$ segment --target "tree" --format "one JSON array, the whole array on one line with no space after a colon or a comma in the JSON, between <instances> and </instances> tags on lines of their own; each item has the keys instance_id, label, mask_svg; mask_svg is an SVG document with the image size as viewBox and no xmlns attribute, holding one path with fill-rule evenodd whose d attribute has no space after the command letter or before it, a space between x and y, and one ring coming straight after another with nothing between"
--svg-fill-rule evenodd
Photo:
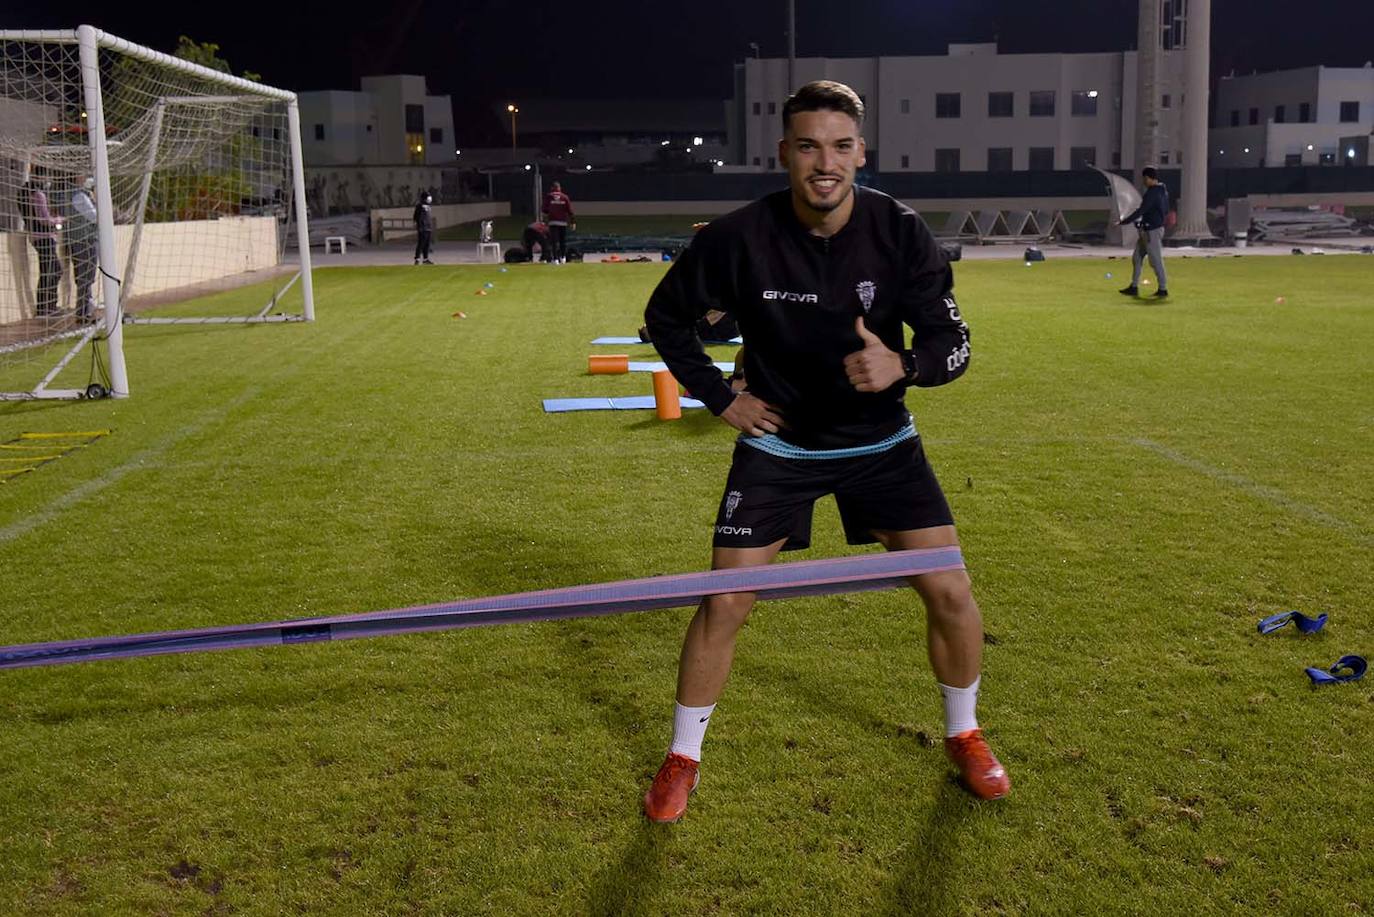
<instances>
[{"instance_id":1,"label":"tree","mask_svg":"<svg viewBox=\"0 0 1374 917\"><path fill-rule=\"evenodd\" d=\"M228 74L234 74L228 62L219 57L220 45L213 43L200 43L185 35L180 35L178 41L178 46L174 53L177 58ZM261 75L245 70L240 76L255 82L261 81Z\"/></svg>"}]
</instances>

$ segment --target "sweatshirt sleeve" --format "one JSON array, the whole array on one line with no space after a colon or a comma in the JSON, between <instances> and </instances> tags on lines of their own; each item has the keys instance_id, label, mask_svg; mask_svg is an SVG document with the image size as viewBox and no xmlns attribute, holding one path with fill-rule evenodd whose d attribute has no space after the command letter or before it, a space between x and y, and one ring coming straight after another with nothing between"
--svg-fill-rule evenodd
<instances>
[{"instance_id":1,"label":"sweatshirt sleeve","mask_svg":"<svg viewBox=\"0 0 1374 917\"><path fill-rule=\"evenodd\" d=\"M909 245L909 268L901 302L902 319L913 330L912 349L916 364L916 374L909 384L924 387L943 385L961 376L966 369L970 358L970 336L968 327L961 315L953 293L953 273L946 258L926 226L913 214L908 218L916 221Z\"/></svg>"},{"instance_id":2,"label":"sweatshirt sleeve","mask_svg":"<svg viewBox=\"0 0 1374 917\"><path fill-rule=\"evenodd\" d=\"M73 194L72 203L75 211L88 221L93 223L97 221L97 214L93 203L88 193L82 189Z\"/></svg>"},{"instance_id":3,"label":"sweatshirt sleeve","mask_svg":"<svg viewBox=\"0 0 1374 917\"><path fill-rule=\"evenodd\" d=\"M691 244L672 265L651 295L645 311L645 319L653 344L676 379L686 387L693 397L700 400L716 415L722 413L736 397L705 350L696 330L696 322L710 310L731 311L727 298L729 263L713 236L703 231L695 236Z\"/></svg>"}]
</instances>

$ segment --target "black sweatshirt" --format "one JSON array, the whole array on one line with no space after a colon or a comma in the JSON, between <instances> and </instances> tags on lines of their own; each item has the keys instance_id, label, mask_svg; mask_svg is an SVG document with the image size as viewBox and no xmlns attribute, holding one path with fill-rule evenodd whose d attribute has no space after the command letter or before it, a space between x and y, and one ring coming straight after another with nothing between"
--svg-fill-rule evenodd
<instances>
[{"instance_id":1,"label":"black sweatshirt","mask_svg":"<svg viewBox=\"0 0 1374 917\"><path fill-rule=\"evenodd\" d=\"M969 359L969 333L952 296L953 273L926 225L915 212L881 192L855 187L853 213L843 229L827 239L811 235L793 213L790 189L775 193L704 226L652 293L644 316L654 345L678 381L718 416L736 397L704 351L694 324L708 309L724 310L736 319L744 342L744 368L749 392L780 409L786 425L779 437L807 449L829 449L872 444L903 428L909 416L902 401L907 385L937 386L962 375ZM895 352L905 349L903 322L914 330L915 378L880 392L858 392L848 381L842 360L863 346L854 321L864 314L867 328Z\"/></svg>"},{"instance_id":2,"label":"black sweatshirt","mask_svg":"<svg viewBox=\"0 0 1374 917\"><path fill-rule=\"evenodd\" d=\"M1137 222L1140 228L1147 231L1163 227L1166 221L1169 205L1167 188L1161 182L1147 188L1144 193L1141 205L1133 213L1122 218L1121 224Z\"/></svg>"}]
</instances>

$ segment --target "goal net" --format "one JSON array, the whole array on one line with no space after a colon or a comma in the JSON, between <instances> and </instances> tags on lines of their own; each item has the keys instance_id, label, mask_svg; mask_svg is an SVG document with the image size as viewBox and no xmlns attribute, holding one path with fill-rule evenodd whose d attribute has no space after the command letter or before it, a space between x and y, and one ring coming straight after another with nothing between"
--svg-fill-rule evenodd
<instances>
[{"instance_id":1,"label":"goal net","mask_svg":"<svg viewBox=\"0 0 1374 917\"><path fill-rule=\"evenodd\" d=\"M0 32L0 400L125 395L129 391L122 346L124 326L146 322L271 322L311 320L313 305L295 94L176 59L85 26L70 32ZM210 293L251 284L262 293L246 312L241 297L227 297L234 305L220 307ZM288 238L298 243L299 259L288 256ZM185 309L158 308L194 300Z\"/></svg>"}]
</instances>

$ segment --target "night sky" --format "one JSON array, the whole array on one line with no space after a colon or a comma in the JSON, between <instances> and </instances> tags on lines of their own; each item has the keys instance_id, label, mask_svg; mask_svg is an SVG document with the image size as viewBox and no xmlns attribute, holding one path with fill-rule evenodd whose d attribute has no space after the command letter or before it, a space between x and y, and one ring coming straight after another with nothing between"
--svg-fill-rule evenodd
<instances>
[{"instance_id":1,"label":"night sky","mask_svg":"<svg viewBox=\"0 0 1374 917\"><path fill-rule=\"evenodd\" d=\"M404 72L426 75L432 93L453 95L461 144L500 142L504 126L493 113L492 102L536 98L725 98L731 94L731 63L751 54L750 42L757 42L762 56L785 55L786 0L697 0L680 4L619 0L596 3L476 0L399 0L361 5L342 2L149 4L42 0L13 0L5 5L5 28L71 28L85 22L158 50L172 51L180 34L221 45L220 55L237 71L254 70L268 83L295 90L356 89L361 75ZM856 0L846 3L797 0L797 55L840 56L943 53L947 41L998 41L1004 53L1110 51L1134 47L1136 0ZM1213 75L1313 65L1360 66L1374 54L1374 2L1370 0L1213 0ZM351 16L340 12L347 6L363 6Z\"/></svg>"}]
</instances>

